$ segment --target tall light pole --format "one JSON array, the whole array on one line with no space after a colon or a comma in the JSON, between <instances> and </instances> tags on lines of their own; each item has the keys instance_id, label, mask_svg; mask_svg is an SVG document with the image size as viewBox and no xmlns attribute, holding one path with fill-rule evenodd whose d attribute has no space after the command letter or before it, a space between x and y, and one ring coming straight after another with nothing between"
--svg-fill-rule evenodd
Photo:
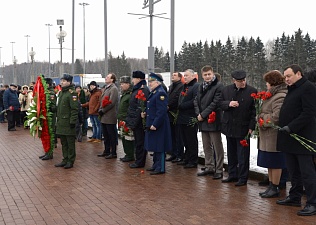
<instances>
[{"instance_id":1,"label":"tall light pole","mask_svg":"<svg viewBox=\"0 0 316 225\"><path fill-rule=\"evenodd\" d=\"M2 66L1 61L1 51L2 47L0 47L0 70L1 68L1 64ZM4 77L3 73L0 78L2 78L1 82L2 80L2 83L4 83L4 79L3 75ZM1 74L1 69L0 72Z\"/></svg>"},{"instance_id":2,"label":"tall light pole","mask_svg":"<svg viewBox=\"0 0 316 225\"><path fill-rule=\"evenodd\" d=\"M108 72L108 54L107 37L107 0L104 0L104 34L105 50L105 76L107 76Z\"/></svg>"},{"instance_id":3,"label":"tall light pole","mask_svg":"<svg viewBox=\"0 0 316 225\"><path fill-rule=\"evenodd\" d=\"M13 48L13 44L15 44L15 42L10 42L12 45L12 61L14 58L14 53Z\"/></svg>"},{"instance_id":4,"label":"tall light pole","mask_svg":"<svg viewBox=\"0 0 316 225\"><path fill-rule=\"evenodd\" d=\"M59 31L56 35L57 39L59 39L60 49L60 79L63 75L63 66L62 61L63 63L62 58L62 43L64 42L64 38L67 34L63 29L62 31L62 26L58 27L60 28L60 33ZM64 25L64 21L62 20L57 20L57 25Z\"/></svg>"},{"instance_id":5,"label":"tall light pole","mask_svg":"<svg viewBox=\"0 0 316 225\"><path fill-rule=\"evenodd\" d=\"M27 63L29 63L29 58L28 51L28 37L29 39L30 35L24 35L26 36L23 36L27 38L27 52L26 50L27 54Z\"/></svg>"},{"instance_id":6,"label":"tall light pole","mask_svg":"<svg viewBox=\"0 0 316 225\"><path fill-rule=\"evenodd\" d=\"M86 3L82 2L84 3L80 3L78 4L83 6L83 74L85 74L86 73L85 68L85 6L89 5L90 4Z\"/></svg>"},{"instance_id":7,"label":"tall light pole","mask_svg":"<svg viewBox=\"0 0 316 225\"><path fill-rule=\"evenodd\" d=\"M34 72L33 70L34 66L33 68L34 64L33 66L34 62L34 57L36 53L37 52L33 51L33 47L31 47L31 52L30 50L29 54L31 58L31 74L30 79L31 77L31 82L35 81L34 78Z\"/></svg>"},{"instance_id":8,"label":"tall light pole","mask_svg":"<svg viewBox=\"0 0 316 225\"><path fill-rule=\"evenodd\" d=\"M13 83L17 85L17 81L16 66L17 60L15 56L13 58L13 65L14 63L13 70Z\"/></svg>"},{"instance_id":9,"label":"tall light pole","mask_svg":"<svg viewBox=\"0 0 316 225\"><path fill-rule=\"evenodd\" d=\"M54 26L53 25L48 23L49 24L45 24L48 28L49 43L49 62L48 73L48 77L51 77L51 64L50 61L51 63L50 58L50 48L51 50L50 45L50 26Z\"/></svg>"}]
</instances>

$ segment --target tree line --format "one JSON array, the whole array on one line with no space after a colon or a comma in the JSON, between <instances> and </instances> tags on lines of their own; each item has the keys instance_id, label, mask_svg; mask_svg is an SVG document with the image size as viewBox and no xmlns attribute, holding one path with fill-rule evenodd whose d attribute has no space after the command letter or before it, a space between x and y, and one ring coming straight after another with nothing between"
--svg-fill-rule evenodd
<instances>
[{"instance_id":1,"label":"tree line","mask_svg":"<svg viewBox=\"0 0 316 225\"><path fill-rule=\"evenodd\" d=\"M231 81L230 73L237 69L242 69L246 71L248 83L260 90L266 88L261 76L266 72L274 69L282 71L285 66L293 63L297 63L306 71L316 68L316 41L311 38L308 33L304 34L300 28L292 36L284 34L272 41L268 41L264 46L259 36L255 40L252 36L248 39L245 37L235 40L229 37L224 45L219 39L218 41L189 43L185 41L182 46L180 51L175 52L175 71L184 71L190 67L199 74L199 79L201 79L200 69L205 65L211 65L217 73L221 75L223 83L227 86ZM115 57L109 51L108 64L108 70L115 73L118 77L129 75L135 70L141 70L147 73L147 59L128 58L124 52L119 56ZM27 63L17 64L14 71L17 75L18 84L28 84L30 81L30 74L48 74L49 66L48 62L34 62L33 64ZM170 55L168 51L164 52L163 48L155 47L155 72L168 72L170 69ZM104 59L98 59L94 61L88 60L85 65L87 74L102 74L104 77L105 65ZM4 83L9 83L13 82L13 73L14 65L10 65L2 68L0 73L4 75ZM75 64L75 74L83 74L83 63L81 59L76 59ZM59 77L59 62L51 64L51 77ZM64 71L70 74L71 68L71 63L63 63Z\"/></svg>"}]
</instances>

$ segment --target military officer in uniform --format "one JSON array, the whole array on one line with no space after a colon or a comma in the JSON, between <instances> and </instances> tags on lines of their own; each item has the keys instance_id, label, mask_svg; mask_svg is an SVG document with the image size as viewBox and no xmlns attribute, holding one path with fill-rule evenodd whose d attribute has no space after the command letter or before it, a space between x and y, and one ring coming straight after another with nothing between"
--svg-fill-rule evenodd
<instances>
[{"instance_id":1,"label":"military officer in uniform","mask_svg":"<svg viewBox=\"0 0 316 225\"><path fill-rule=\"evenodd\" d=\"M72 82L73 76L66 74L64 74L60 81L62 89L58 95L57 112L57 116L56 133L59 137L61 141L62 148L63 158L62 162L55 165L57 167L63 167L66 169L72 168L76 157L75 142L76 133L75 128L78 118L78 98L77 94L74 89Z\"/></svg>"},{"instance_id":2,"label":"military officer in uniform","mask_svg":"<svg viewBox=\"0 0 316 225\"><path fill-rule=\"evenodd\" d=\"M147 169L147 171L151 171L150 175L156 175L165 173L165 152L169 152L172 148L170 124L168 114L168 96L161 84L163 80L160 74L150 73L148 81L149 81L149 86L151 91L148 98L146 112L142 113L142 117L146 118L145 146L145 150L154 152L153 155L153 163L152 167Z\"/></svg>"}]
</instances>

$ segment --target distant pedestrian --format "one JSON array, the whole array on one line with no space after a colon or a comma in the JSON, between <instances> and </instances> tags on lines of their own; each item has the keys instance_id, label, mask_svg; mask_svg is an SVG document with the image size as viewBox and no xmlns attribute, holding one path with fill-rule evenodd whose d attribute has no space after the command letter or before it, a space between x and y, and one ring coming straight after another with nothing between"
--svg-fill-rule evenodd
<instances>
[{"instance_id":1,"label":"distant pedestrian","mask_svg":"<svg viewBox=\"0 0 316 225\"><path fill-rule=\"evenodd\" d=\"M4 106L5 109L7 109L8 130L9 131L16 131L15 125L20 123L20 106L17 89L18 86L15 84L10 84L10 85L9 89L5 90L3 98Z\"/></svg>"}]
</instances>

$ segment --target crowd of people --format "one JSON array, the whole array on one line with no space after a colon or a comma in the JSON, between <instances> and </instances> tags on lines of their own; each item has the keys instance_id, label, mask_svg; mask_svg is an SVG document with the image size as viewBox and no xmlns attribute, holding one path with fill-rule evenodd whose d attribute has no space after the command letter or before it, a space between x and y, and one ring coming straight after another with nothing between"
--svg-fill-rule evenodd
<instances>
[{"instance_id":1,"label":"crowd of people","mask_svg":"<svg viewBox=\"0 0 316 225\"><path fill-rule=\"evenodd\" d=\"M256 135L258 142L258 166L268 169L268 188L263 192L257 193L263 198L279 197L281 185L286 185L282 174L287 174L291 183L289 194L286 198L275 202L280 205L301 206L301 197L305 191L307 198L305 207L296 214L303 216L316 215L316 171L315 167L316 119L316 71L310 71L304 75L300 65L293 64L284 69L283 74L276 70L270 71L263 75L263 79L266 83L266 90L261 92L247 83L247 73L241 69L231 72L232 84L223 86L220 74L215 73L212 67L206 64L201 70L202 81L198 82L196 74L193 70L188 69L182 73L174 72L171 78L171 84L167 89L160 74L150 73L147 81L144 71L134 71L131 76L123 76L119 78L120 90L116 85L117 76L110 72L105 78L105 86L100 88L95 81L90 82L87 89L72 84L72 76L66 74L61 78L60 89L50 94L51 99L56 99L55 107L49 109L55 116L54 130L62 145L63 159L56 167L72 168L76 159L75 141L82 141L80 135L87 135L89 117L92 127L92 136L86 141L92 143L104 143L104 149L96 156L108 159L117 159L118 137L121 137L124 153L120 161L129 163L130 168L144 168L148 152L152 152L152 165L146 168L150 175L160 175L166 172L166 162L174 163L186 169L197 168L198 162L198 132L201 133L205 162L197 176L209 176L224 183L233 183L237 187L246 185L249 177L250 138ZM19 94L14 83L0 92L3 103L0 108L7 113L8 131L14 131L15 127L25 123L25 115L32 100L32 86L22 86ZM223 178L224 150L222 139L222 134L226 136L228 167L228 177ZM45 160L53 158L52 153L40 157ZM5 121L2 113L0 123Z\"/></svg>"}]
</instances>

